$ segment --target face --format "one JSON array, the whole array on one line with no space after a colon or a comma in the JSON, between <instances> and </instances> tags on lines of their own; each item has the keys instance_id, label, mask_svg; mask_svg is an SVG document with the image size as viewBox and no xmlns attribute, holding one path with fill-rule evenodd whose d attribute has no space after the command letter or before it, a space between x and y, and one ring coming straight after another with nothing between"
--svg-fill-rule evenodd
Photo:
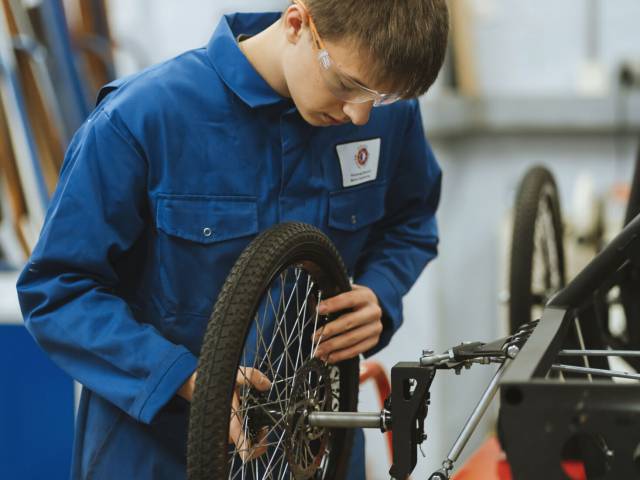
<instances>
[{"instance_id":1,"label":"face","mask_svg":"<svg viewBox=\"0 0 640 480\"><path fill-rule=\"evenodd\" d=\"M357 125L367 124L372 106L372 101L364 103L350 103L342 101L331 92L322 75L317 50L313 44L310 32L304 21L304 13L295 6L291 6L287 12L284 19L288 44L283 54L283 71L289 92L301 116L310 124L316 126L331 126L351 122ZM325 46L340 71L367 87L376 88L367 82L367 68L353 43L348 41L338 42L325 41Z\"/></svg>"}]
</instances>

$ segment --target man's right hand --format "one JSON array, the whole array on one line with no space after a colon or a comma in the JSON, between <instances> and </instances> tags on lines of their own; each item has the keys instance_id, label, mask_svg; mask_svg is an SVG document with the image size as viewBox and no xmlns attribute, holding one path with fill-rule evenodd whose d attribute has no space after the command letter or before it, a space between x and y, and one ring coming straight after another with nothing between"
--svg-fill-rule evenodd
<instances>
[{"instance_id":1,"label":"man's right hand","mask_svg":"<svg viewBox=\"0 0 640 480\"><path fill-rule=\"evenodd\" d=\"M240 406L239 388L244 385L250 385L261 391L265 391L272 387L269 379L257 369L246 367L239 367L236 379L236 387L233 394L232 403L232 407L229 430L229 443L234 443L238 453L243 462L253 460L266 452L267 448L264 444L266 437L266 429L262 430L258 435L256 444L252 444L243 428L243 419Z\"/></svg>"},{"instance_id":2,"label":"man's right hand","mask_svg":"<svg viewBox=\"0 0 640 480\"><path fill-rule=\"evenodd\" d=\"M245 433L243 427L243 420L240 405L240 401L239 388L244 385L250 385L261 391L265 391L272 387L269 379L257 369L246 367L240 367L237 374L235 387L232 400L232 407L230 419L229 434L229 443L234 443L242 460L246 462L260 456L266 451L267 447L262 444L266 437L265 430L258 435L258 441L257 445L252 445ZM178 391L177 394L190 402L192 401L197 372L194 372Z\"/></svg>"}]
</instances>

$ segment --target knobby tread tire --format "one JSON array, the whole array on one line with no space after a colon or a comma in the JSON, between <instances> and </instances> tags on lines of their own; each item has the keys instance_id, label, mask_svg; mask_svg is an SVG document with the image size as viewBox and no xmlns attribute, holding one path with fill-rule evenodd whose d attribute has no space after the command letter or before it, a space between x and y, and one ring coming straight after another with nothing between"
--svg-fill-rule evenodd
<instances>
[{"instance_id":1,"label":"knobby tread tire","mask_svg":"<svg viewBox=\"0 0 640 480\"><path fill-rule=\"evenodd\" d=\"M532 273L534 249L535 227L541 198L548 193L551 206L551 214L559 265L561 286L565 285L565 265L563 243L563 227L558 192L555 180L549 170L541 166L537 166L530 169L523 178L519 186L514 211L514 219L511 249L509 284L509 320L510 332L514 333L521 324L532 319L533 296L532 287Z\"/></svg>"},{"instance_id":2,"label":"knobby tread tire","mask_svg":"<svg viewBox=\"0 0 640 480\"><path fill-rule=\"evenodd\" d=\"M314 261L323 270L322 274L328 276L323 280L332 284L334 290L326 296L333 296L351 289L346 269L335 246L321 231L310 225L299 223L283 223L263 232L242 253L229 274L219 295L205 333L199 360L195 391L191 407L188 443L188 479L193 480L226 479L228 474L227 436L231 403L236 373L240 360L244 343L260 300L268 286L283 268L296 262L306 260ZM341 410L357 411L358 359L340 363L340 388ZM347 430L337 434L340 439L339 457L333 460L333 472L327 478L335 479L342 478L346 470L350 451L352 432Z\"/></svg>"}]
</instances>

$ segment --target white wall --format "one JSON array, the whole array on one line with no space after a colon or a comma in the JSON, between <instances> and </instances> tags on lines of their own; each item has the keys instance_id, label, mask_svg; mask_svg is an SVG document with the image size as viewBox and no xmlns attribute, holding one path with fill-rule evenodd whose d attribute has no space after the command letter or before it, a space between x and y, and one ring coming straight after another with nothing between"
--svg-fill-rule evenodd
<instances>
[{"instance_id":1,"label":"white wall","mask_svg":"<svg viewBox=\"0 0 640 480\"><path fill-rule=\"evenodd\" d=\"M280 11L285 9L289 2L285 0L139 0L133 2L129 0L108 0L109 14L114 36L117 40L121 53L118 57L120 74L130 73L140 68L172 57L190 49L206 45L222 15L227 13L239 11Z\"/></svg>"},{"instance_id":2,"label":"white wall","mask_svg":"<svg viewBox=\"0 0 640 480\"><path fill-rule=\"evenodd\" d=\"M592 57L601 68L604 76L609 85L621 61L633 57L640 58L640 29L637 22L640 17L640 2L633 0L564 0L560 2L552 0L452 0L466 2L474 21L470 36L474 46L475 60L474 65L481 91L490 94L532 94L571 93L583 87L588 70L585 64Z\"/></svg>"}]
</instances>

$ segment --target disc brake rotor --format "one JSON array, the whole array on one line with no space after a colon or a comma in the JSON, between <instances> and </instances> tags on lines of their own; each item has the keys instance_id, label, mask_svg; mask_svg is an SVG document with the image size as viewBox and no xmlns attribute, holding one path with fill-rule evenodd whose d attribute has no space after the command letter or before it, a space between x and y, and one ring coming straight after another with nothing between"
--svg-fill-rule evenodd
<instances>
[{"instance_id":1,"label":"disc brake rotor","mask_svg":"<svg viewBox=\"0 0 640 480\"><path fill-rule=\"evenodd\" d=\"M291 472L296 480L306 480L312 478L320 466L326 451L329 435L328 429L323 427L311 427L308 423L308 417L311 412L325 411L331 409L331 386L330 369L318 359L311 359L295 375L287 414L285 446L285 450Z\"/></svg>"}]
</instances>

